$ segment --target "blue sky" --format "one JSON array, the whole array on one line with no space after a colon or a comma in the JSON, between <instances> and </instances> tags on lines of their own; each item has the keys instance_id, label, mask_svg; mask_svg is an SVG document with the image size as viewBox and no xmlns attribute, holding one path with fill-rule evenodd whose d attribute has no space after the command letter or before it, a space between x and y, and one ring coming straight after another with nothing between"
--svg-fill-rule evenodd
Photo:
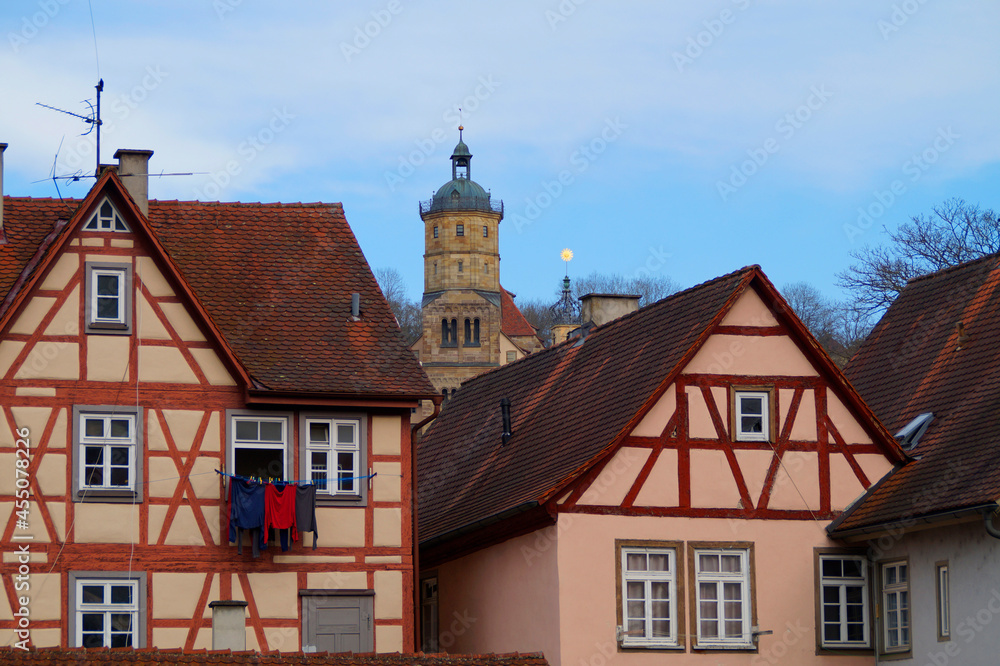
<instances>
[{"instance_id":1,"label":"blue sky","mask_svg":"<svg viewBox=\"0 0 1000 666\"><path fill-rule=\"evenodd\" d=\"M558 253L572 247L571 275L605 272L665 275L685 287L756 262L777 285L806 280L837 299L836 274L850 264L850 250L884 240L884 231L952 196L993 208L1000 174L1000 39L1000 5L990 1L917 0L616 2L593 0L274 2L251 0L92 0L95 33L87 0L35 0L0 4L1 141L7 142L4 191L10 195L57 196L49 177L55 156L58 175L94 170L93 134L81 138L82 121L35 105L37 101L85 114L99 75L104 78L102 157L108 163L117 147L153 149L151 172L198 174L151 179L150 196L161 199L341 202L371 266L399 268L414 298L422 288L422 228L417 204L450 178L449 154L457 140L458 106L472 154L472 177L506 203L501 232L501 280L522 298L552 298L564 268ZM61 183L63 196L83 196L93 179Z\"/></svg>"}]
</instances>

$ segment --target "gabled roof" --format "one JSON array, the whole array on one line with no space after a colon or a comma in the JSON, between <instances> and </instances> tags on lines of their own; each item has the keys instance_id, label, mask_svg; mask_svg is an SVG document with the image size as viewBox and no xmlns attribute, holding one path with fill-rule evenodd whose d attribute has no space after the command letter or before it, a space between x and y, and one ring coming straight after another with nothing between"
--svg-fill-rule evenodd
<instances>
[{"instance_id":1,"label":"gabled roof","mask_svg":"<svg viewBox=\"0 0 1000 666\"><path fill-rule=\"evenodd\" d=\"M179 650L118 648L112 649L45 648L29 650L0 649L0 664L51 664L55 665L90 664L245 664L331 665L338 666L547 666L547 661L541 653L479 654L369 653L335 653L268 652L217 650Z\"/></svg>"},{"instance_id":2,"label":"gabled roof","mask_svg":"<svg viewBox=\"0 0 1000 666\"><path fill-rule=\"evenodd\" d=\"M995 254L959 266L911 280L846 367L845 374L890 432L896 433L918 415L931 411L935 417L912 453L917 459L905 465L871 492L832 527L835 534L901 520L990 505L1000 499L1000 467L997 447L1000 437L1000 255Z\"/></svg>"},{"instance_id":3,"label":"gabled roof","mask_svg":"<svg viewBox=\"0 0 1000 666\"><path fill-rule=\"evenodd\" d=\"M436 394L422 370L408 350L339 204L263 204L150 201L148 221L138 212L117 176L108 170L84 200L62 200L4 197L4 223L9 243L0 247L0 294L12 302L21 297L100 197L108 193L129 216L133 231L147 236L159 261L189 294L209 326L219 332L222 343L250 377L250 390L327 396L422 397ZM351 320L351 293L360 293L360 321ZM45 241L58 218L73 218L46 245Z\"/></svg>"},{"instance_id":4,"label":"gabled roof","mask_svg":"<svg viewBox=\"0 0 1000 666\"><path fill-rule=\"evenodd\" d=\"M537 336L537 329L529 323L515 303L513 299L513 294L501 286L501 332L508 337L525 336Z\"/></svg>"},{"instance_id":5,"label":"gabled roof","mask_svg":"<svg viewBox=\"0 0 1000 666\"><path fill-rule=\"evenodd\" d=\"M742 294L751 287L766 301L777 305L775 314L799 345L831 381L847 404L853 407L891 457L903 458L891 440L798 319L788 313L787 305L757 266L748 267L674 295L592 330L584 340L573 339L467 380L419 443L419 539L424 544L446 540L491 521L497 521L548 501L603 457L609 454L655 403ZM500 399L510 399L513 436L506 446L501 446Z\"/></svg>"}]
</instances>

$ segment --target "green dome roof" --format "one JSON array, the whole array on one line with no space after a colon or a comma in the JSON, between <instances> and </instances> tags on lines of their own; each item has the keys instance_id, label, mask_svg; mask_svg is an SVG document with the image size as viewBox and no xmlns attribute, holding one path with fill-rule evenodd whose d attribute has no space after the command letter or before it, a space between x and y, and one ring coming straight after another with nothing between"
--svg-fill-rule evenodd
<instances>
[{"instance_id":1,"label":"green dome roof","mask_svg":"<svg viewBox=\"0 0 1000 666\"><path fill-rule=\"evenodd\" d=\"M456 198L478 198L487 199L489 196L485 189L475 182L464 178L458 178L450 181L441 186L434 195L434 200L442 199L450 201Z\"/></svg>"},{"instance_id":2,"label":"green dome roof","mask_svg":"<svg viewBox=\"0 0 1000 666\"><path fill-rule=\"evenodd\" d=\"M472 155L464 141L460 139L459 143L455 146L452 157L458 157L462 156L467 157L471 157Z\"/></svg>"}]
</instances>

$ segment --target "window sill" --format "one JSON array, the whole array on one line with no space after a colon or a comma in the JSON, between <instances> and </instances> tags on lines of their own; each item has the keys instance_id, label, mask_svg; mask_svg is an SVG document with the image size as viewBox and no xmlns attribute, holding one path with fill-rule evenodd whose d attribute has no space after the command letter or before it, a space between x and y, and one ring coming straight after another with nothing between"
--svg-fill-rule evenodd
<instances>
[{"instance_id":1,"label":"window sill","mask_svg":"<svg viewBox=\"0 0 1000 666\"><path fill-rule=\"evenodd\" d=\"M619 643L618 647L620 652L634 652L657 651L675 651L682 652L686 649L684 645L674 644L627 644Z\"/></svg>"},{"instance_id":2,"label":"window sill","mask_svg":"<svg viewBox=\"0 0 1000 666\"><path fill-rule=\"evenodd\" d=\"M88 334L109 335L129 335L131 332L129 325L125 324L93 323L86 324L85 332Z\"/></svg>"},{"instance_id":3,"label":"window sill","mask_svg":"<svg viewBox=\"0 0 1000 666\"><path fill-rule=\"evenodd\" d=\"M77 490L73 498L75 502L97 502L120 503L141 503L143 497L134 491L128 490L118 490L90 489L88 490Z\"/></svg>"},{"instance_id":4,"label":"window sill","mask_svg":"<svg viewBox=\"0 0 1000 666\"><path fill-rule=\"evenodd\" d=\"M723 651L728 652L732 651L755 652L757 651L757 646L751 643L749 644L699 644L695 643L692 647L693 650L702 652L711 651Z\"/></svg>"}]
</instances>

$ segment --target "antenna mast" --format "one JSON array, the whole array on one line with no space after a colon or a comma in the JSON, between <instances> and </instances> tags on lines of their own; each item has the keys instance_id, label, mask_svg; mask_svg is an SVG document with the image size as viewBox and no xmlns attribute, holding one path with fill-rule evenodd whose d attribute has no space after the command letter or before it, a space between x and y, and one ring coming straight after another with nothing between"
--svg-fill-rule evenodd
<instances>
[{"instance_id":1,"label":"antenna mast","mask_svg":"<svg viewBox=\"0 0 1000 666\"><path fill-rule=\"evenodd\" d=\"M95 127L97 128L96 141L96 160L95 177L99 176L100 166L100 129L102 124L101 115L101 95L104 85L102 77L95 87L97 92L97 100L96 113L94 107L89 101L85 101L91 108L91 116L85 116L48 105L40 103L36 103L36 105L70 115L78 118L91 125L91 128L84 132L81 136L89 134Z\"/></svg>"}]
</instances>

